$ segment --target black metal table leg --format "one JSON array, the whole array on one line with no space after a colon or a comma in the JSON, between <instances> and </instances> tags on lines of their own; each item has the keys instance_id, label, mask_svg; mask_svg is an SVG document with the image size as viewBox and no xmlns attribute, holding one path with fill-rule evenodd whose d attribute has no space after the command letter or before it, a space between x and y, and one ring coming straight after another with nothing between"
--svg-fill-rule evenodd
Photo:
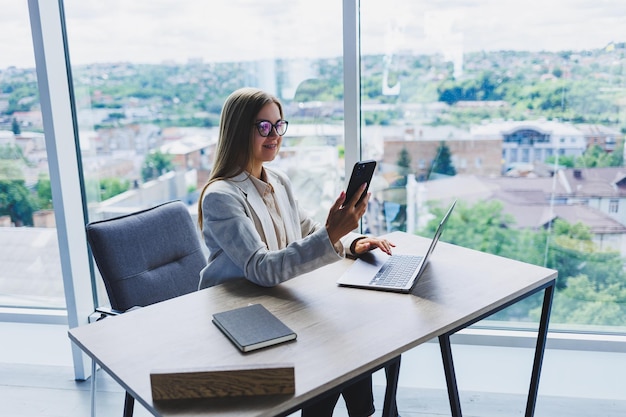
<instances>
[{"instance_id":1,"label":"black metal table leg","mask_svg":"<svg viewBox=\"0 0 626 417\"><path fill-rule=\"evenodd\" d=\"M439 336L439 341L442 357L452 417L462 417L460 401L452 356L450 340L450 336L460 330L469 326L474 323L523 299L538 291L544 290L544 297L541 316L539 326L530 385L527 401L525 417L533 417L538 394L538 389L541 369L547 340L549 320L556 281L554 280L547 284L527 294L521 296L511 301L495 310L476 318L471 322L457 328L443 335Z\"/></svg>"},{"instance_id":2,"label":"black metal table leg","mask_svg":"<svg viewBox=\"0 0 626 417\"><path fill-rule=\"evenodd\" d=\"M123 416L126 417L133 417L134 405L135 400L130 393L126 392L125 397L124 407L124 411Z\"/></svg>"},{"instance_id":3,"label":"black metal table leg","mask_svg":"<svg viewBox=\"0 0 626 417\"><path fill-rule=\"evenodd\" d=\"M439 336L439 342L443 363L451 412L452 417L461 417L462 415L458 390L451 350L450 337L449 333Z\"/></svg>"},{"instance_id":4,"label":"black metal table leg","mask_svg":"<svg viewBox=\"0 0 626 417\"><path fill-rule=\"evenodd\" d=\"M533 366L525 416L528 417L533 417L537 398L540 375L547 338L549 320L555 285L555 280L552 284L546 287L544 293L544 297L541 316L539 326Z\"/></svg>"}]
</instances>

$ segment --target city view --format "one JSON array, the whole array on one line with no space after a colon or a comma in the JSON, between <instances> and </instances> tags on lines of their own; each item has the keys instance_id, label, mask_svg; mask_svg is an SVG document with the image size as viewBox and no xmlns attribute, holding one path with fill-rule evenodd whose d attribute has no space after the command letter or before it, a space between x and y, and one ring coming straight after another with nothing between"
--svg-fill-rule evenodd
<instances>
[{"instance_id":1,"label":"city view","mask_svg":"<svg viewBox=\"0 0 626 417\"><path fill-rule=\"evenodd\" d=\"M415 38L414 28L397 16L384 28L394 41L374 48L376 26L363 1L362 48L377 51L360 56L361 159L375 159L378 163L371 204L364 225L367 232L378 234L401 230L429 236L448 201L459 198L459 204L442 240L559 270L559 282L551 319L556 326L623 331L626 324L626 168L624 164L624 137L626 133L626 47L624 36L576 48L502 48L498 38L491 49L454 48L460 43L474 41L458 14L421 12L435 21L453 22L449 33L427 31ZM299 191L300 203L321 223L338 193L345 187L344 80L340 41L321 57L294 52L293 41L285 39L284 56L256 51L246 59L216 52L220 60L189 53L184 60L160 59L154 62L126 58L90 61L86 49L77 41L83 27L71 26L73 16L85 10L75 2L67 2L70 59L76 58L72 73L85 191L91 220L114 216L169 199L182 199L192 210L211 167L222 102L234 89L250 84L272 91L283 101L289 126L279 158L271 164L287 172ZM0 70L0 168L0 224L1 228L48 229L55 225L35 66L8 64ZM503 312L498 320L535 321L540 300L531 298L524 306ZM327 6L338 15L329 21L329 32L341 29L341 7ZM4 293L0 299L9 304L15 300ZM104 52L113 56L114 41ZM61 283L53 289L62 297ZM426 42L437 37L442 44Z\"/></svg>"}]
</instances>

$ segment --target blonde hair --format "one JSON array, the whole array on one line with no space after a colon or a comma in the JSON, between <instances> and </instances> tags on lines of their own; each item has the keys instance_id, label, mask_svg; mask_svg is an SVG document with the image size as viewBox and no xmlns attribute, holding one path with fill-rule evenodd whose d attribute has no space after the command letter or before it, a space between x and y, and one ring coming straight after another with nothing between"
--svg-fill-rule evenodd
<instances>
[{"instance_id":1,"label":"blonde hair","mask_svg":"<svg viewBox=\"0 0 626 417\"><path fill-rule=\"evenodd\" d=\"M205 192L208 186L215 181L231 178L243 172L247 167L252 157L252 140L254 136L254 123L258 114L264 106L270 103L274 103L278 106L281 118L284 117L282 106L278 98L259 89L246 87L236 90L227 97L221 112L219 135L214 162L208 181L203 188L198 201L198 224L201 230L203 225L202 203Z\"/></svg>"}]
</instances>

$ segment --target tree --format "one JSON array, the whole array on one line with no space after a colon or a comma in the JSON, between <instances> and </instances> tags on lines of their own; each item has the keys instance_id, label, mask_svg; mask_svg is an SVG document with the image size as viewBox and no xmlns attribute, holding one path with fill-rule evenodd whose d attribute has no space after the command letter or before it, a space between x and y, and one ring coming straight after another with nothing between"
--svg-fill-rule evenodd
<instances>
[{"instance_id":1,"label":"tree","mask_svg":"<svg viewBox=\"0 0 626 417\"><path fill-rule=\"evenodd\" d=\"M620 166L618 165L612 165L621 162L620 158L615 158L615 156L610 153L608 153L598 145L592 145L584 152L582 156L576 158L575 163L575 167L588 168L597 167Z\"/></svg>"},{"instance_id":2,"label":"tree","mask_svg":"<svg viewBox=\"0 0 626 417\"><path fill-rule=\"evenodd\" d=\"M172 170L173 169L172 156L168 154L165 154L158 150L146 155L142 168L142 180L147 181L157 178L161 175Z\"/></svg>"},{"instance_id":3,"label":"tree","mask_svg":"<svg viewBox=\"0 0 626 417\"><path fill-rule=\"evenodd\" d=\"M600 250L592 240L593 236L588 226L581 223L570 224L560 219L554 221L553 229L554 233L550 243L547 266L558 270L560 275L557 283L559 288L564 288L569 285L568 278L582 274L590 278L599 288L614 283L623 284L626 277L622 269L623 261L618 251Z\"/></svg>"},{"instance_id":4,"label":"tree","mask_svg":"<svg viewBox=\"0 0 626 417\"><path fill-rule=\"evenodd\" d=\"M565 156L561 155L557 157L553 156L546 158L545 163L554 163L556 157L559 165L571 168L576 167L581 168L604 167L613 167L622 166L624 161L623 159L624 143L620 142L614 151L610 153L605 151L603 148L598 145L593 145L586 149L582 156L577 157L571 156Z\"/></svg>"},{"instance_id":5,"label":"tree","mask_svg":"<svg viewBox=\"0 0 626 417\"><path fill-rule=\"evenodd\" d=\"M575 158L574 156L560 155L556 156L552 155L553 156L550 156L545 159L545 163L550 164L554 164L555 160L559 166L561 166L569 168L573 168L575 165Z\"/></svg>"},{"instance_id":6,"label":"tree","mask_svg":"<svg viewBox=\"0 0 626 417\"><path fill-rule=\"evenodd\" d=\"M51 184L50 180L48 176L40 173L36 187L37 198L38 204L39 209L52 209L52 197Z\"/></svg>"},{"instance_id":7,"label":"tree","mask_svg":"<svg viewBox=\"0 0 626 417\"><path fill-rule=\"evenodd\" d=\"M437 150L437 155L433 161L433 163L431 166L431 173L436 173L444 175L452 176L456 175L456 171L452 163L451 157L451 153L449 147L442 141L439 146Z\"/></svg>"},{"instance_id":8,"label":"tree","mask_svg":"<svg viewBox=\"0 0 626 417\"><path fill-rule=\"evenodd\" d=\"M29 163L27 159L23 154L22 148L16 145L3 145L5 146L0 145L0 160L9 160L20 161L25 164Z\"/></svg>"},{"instance_id":9,"label":"tree","mask_svg":"<svg viewBox=\"0 0 626 417\"><path fill-rule=\"evenodd\" d=\"M21 133L21 128L19 123L16 118L13 118L12 121L12 132L16 135L22 134Z\"/></svg>"},{"instance_id":10,"label":"tree","mask_svg":"<svg viewBox=\"0 0 626 417\"><path fill-rule=\"evenodd\" d=\"M126 191L129 189L130 185L128 180L122 180L118 178L105 178L100 181L100 195L101 201L103 201L113 197Z\"/></svg>"},{"instance_id":11,"label":"tree","mask_svg":"<svg viewBox=\"0 0 626 417\"><path fill-rule=\"evenodd\" d=\"M294 101L297 102L331 101L335 100L330 89L329 90L328 80L316 78L312 78L303 81L299 84L294 96Z\"/></svg>"},{"instance_id":12,"label":"tree","mask_svg":"<svg viewBox=\"0 0 626 417\"><path fill-rule=\"evenodd\" d=\"M12 223L16 226L33 226L33 214L36 208L36 204L25 184L21 171L13 161L0 160L0 215L9 215Z\"/></svg>"},{"instance_id":13,"label":"tree","mask_svg":"<svg viewBox=\"0 0 626 417\"><path fill-rule=\"evenodd\" d=\"M0 146L0 215L9 215L12 223L16 226L33 226L33 214L37 207L37 203L26 186L24 177L21 167L27 163L20 147L16 146L7 145L5 146Z\"/></svg>"},{"instance_id":14,"label":"tree","mask_svg":"<svg viewBox=\"0 0 626 417\"><path fill-rule=\"evenodd\" d=\"M621 326L625 325L626 307L626 291L623 286L615 285L599 289L585 274L568 278L569 285L555 294L551 316L551 321L559 323L570 323L608 326ZM538 320L541 311L537 308L530 313L534 319Z\"/></svg>"},{"instance_id":15,"label":"tree","mask_svg":"<svg viewBox=\"0 0 626 417\"><path fill-rule=\"evenodd\" d=\"M483 101L500 100L504 97L498 87L504 81L502 75L494 73L490 71L483 71L474 77L462 81L458 81L453 79L446 79L436 88L439 95L439 101L445 102L452 105L459 101Z\"/></svg>"},{"instance_id":16,"label":"tree","mask_svg":"<svg viewBox=\"0 0 626 417\"><path fill-rule=\"evenodd\" d=\"M85 182L85 190L88 202L97 202L104 201L124 192L130 188L130 182L127 180L116 178L103 178L99 180L94 178L88 178Z\"/></svg>"},{"instance_id":17,"label":"tree","mask_svg":"<svg viewBox=\"0 0 626 417\"><path fill-rule=\"evenodd\" d=\"M411 158L409 153L405 146L403 147L400 152L396 163L398 167L398 172L401 177L397 182L396 185L401 186L405 186L407 182L407 177L410 172L411 162Z\"/></svg>"},{"instance_id":18,"label":"tree","mask_svg":"<svg viewBox=\"0 0 626 417\"><path fill-rule=\"evenodd\" d=\"M506 247L514 244L514 219L509 215L503 214L503 203L493 200L476 203L471 207L459 200L452 215L448 222L442 239L462 246L498 255L508 254L514 250ZM444 215L444 207L432 207L430 211L433 215L433 219L429 221L424 231L419 233L424 236L432 236L437 228L439 221Z\"/></svg>"},{"instance_id":19,"label":"tree","mask_svg":"<svg viewBox=\"0 0 626 417\"><path fill-rule=\"evenodd\" d=\"M409 174L410 173L411 161L411 157L406 147L403 147L399 154L397 162L397 164L400 170L400 174L405 176Z\"/></svg>"},{"instance_id":20,"label":"tree","mask_svg":"<svg viewBox=\"0 0 626 417\"><path fill-rule=\"evenodd\" d=\"M611 158L611 165L609 166L623 166L624 162L624 140L620 141L619 142L614 151L610 154Z\"/></svg>"},{"instance_id":21,"label":"tree","mask_svg":"<svg viewBox=\"0 0 626 417\"><path fill-rule=\"evenodd\" d=\"M590 229L581 223L571 224L560 219L555 220L549 236L547 230L516 229L513 218L503 213L503 204L498 201L485 201L469 206L459 201L446 227L442 240L465 247L558 270L557 290L552 309L552 319L562 323L617 325L626 325L626 275L623 269L624 260L617 251L600 249L593 241ZM496 315L497 318L522 320L537 319L541 306L541 298L531 297ZM433 218L419 234L431 238L444 210L440 207L432 207Z\"/></svg>"}]
</instances>

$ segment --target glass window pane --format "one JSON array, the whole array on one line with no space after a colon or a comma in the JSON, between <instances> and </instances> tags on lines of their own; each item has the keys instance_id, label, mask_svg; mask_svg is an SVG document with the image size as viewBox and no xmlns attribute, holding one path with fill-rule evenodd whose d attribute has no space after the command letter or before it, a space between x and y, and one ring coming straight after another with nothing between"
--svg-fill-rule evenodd
<instances>
[{"instance_id":1,"label":"glass window pane","mask_svg":"<svg viewBox=\"0 0 626 417\"><path fill-rule=\"evenodd\" d=\"M222 102L231 91L243 86L256 86L276 94L284 103L290 129L284 139L281 156L274 164L287 171L302 192L303 204L321 219L341 186L342 109L341 4L337 2L322 4L300 1L269 8L266 4L247 7L225 0L217 2L183 1L154 7L154 2L123 2L65 1L69 43L76 96L82 155L91 219L105 218L176 197L193 203L210 169ZM281 24L280 30L269 30L268 19ZM323 36L319 36L319 23L324 20Z\"/></svg>"},{"instance_id":2,"label":"glass window pane","mask_svg":"<svg viewBox=\"0 0 626 417\"><path fill-rule=\"evenodd\" d=\"M56 309L65 309L65 303L57 237L50 185L50 180L42 118L39 103L39 96L27 2L18 2L3 9L0 28L0 264L0 307L18 307Z\"/></svg>"},{"instance_id":3,"label":"glass window pane","mask_svg":"<svg viewBox=\"0 0 626 417\"><path fill-rule=\"evenodd\" d=\"M434 231L434 222L453 198L460 200L442 240L559 270L559 277L551 321L552 329L626 331L626 290L625 259L626 213L623 209L623 151L626 93L624 3L614 0L587 7L583 3L534 1L519 3L479 0L459 3L361 0L362 133L368 156L380 160L375 195L377 204L368 214L375 233L402 230L429 236ZM539 298L501 313L496 319L520 323L537 320Z\"/></svg>"},{"instance_id":4,"label":"glass window pane","mask_svg":"<svg viewBox=\"0 0 626 417\"><path fill-rule=\"evenodd\" d=\"M64 4L77 110L85 183L91 221L111 217L157 204L165 200L180 199L188 203L192 212L211 168L218 131L220 111L225 98L237 88L246 86L259 87L281 98L289 125L279 156L272 164L286 172L294 183L301 206L319 221L325 221L328 210L343 187L343 129L342 2L317 3L303 0L271 4L250 2L184 0L173 2L134 1L115 2L66 0Z\"/></svg>"}]
</instances>

